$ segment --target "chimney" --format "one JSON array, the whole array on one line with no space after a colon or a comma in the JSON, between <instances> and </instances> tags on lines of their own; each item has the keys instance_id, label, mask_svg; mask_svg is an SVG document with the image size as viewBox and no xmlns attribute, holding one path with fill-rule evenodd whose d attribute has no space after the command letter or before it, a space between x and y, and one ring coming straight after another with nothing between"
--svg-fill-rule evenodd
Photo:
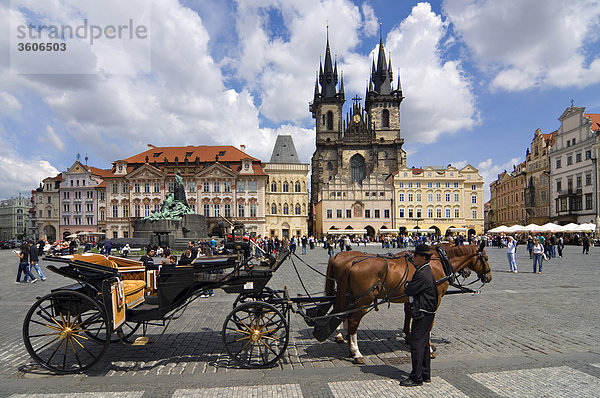
<instances>
[{"instance_id":1,"label":"chimney","mask_svg":"<svg viewBox=\"0 0 600 398\"><path fill-rule=\"evenodd\" d=\"M245 152L246 146L244 144L240 144L240 150L244 152Z\"/></svg>"}]
</instances>

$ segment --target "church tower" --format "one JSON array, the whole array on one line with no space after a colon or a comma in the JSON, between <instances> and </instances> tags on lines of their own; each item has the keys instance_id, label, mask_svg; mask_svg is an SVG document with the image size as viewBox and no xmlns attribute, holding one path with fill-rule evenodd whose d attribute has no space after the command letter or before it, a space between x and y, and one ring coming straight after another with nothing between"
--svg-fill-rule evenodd
<instances>
[{"instance_id":1,"label":"church tower","mask_svg":"<svg viewBox=\"0 0 600 398\"><path fill-rule=\"evenodd\" d=\"M313 101L309 104L309 109L316 122L316 145L317 149L313 155L312 160L311 188L311 198L316 199L316 193L320 185L334 176L337 170L337 154L336 145L342 136L342 112L345 99L343 80L342 76L338 90L338 80L337 61L332 62L328 31L324 65L320 63L319 70L315 85Z\"/></svg>"}]
</instances>

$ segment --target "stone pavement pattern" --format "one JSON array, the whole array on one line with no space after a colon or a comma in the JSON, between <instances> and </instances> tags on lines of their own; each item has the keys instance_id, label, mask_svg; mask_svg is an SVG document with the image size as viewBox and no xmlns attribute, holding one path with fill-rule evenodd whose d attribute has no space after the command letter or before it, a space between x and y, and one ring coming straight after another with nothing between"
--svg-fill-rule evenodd
<instances>
[{"instance_id":1,"label":"stone pavement pattern","mask_svg":"<svg viewBox=\"0 0 600 398\"><path fill-rule=\"evenodd\" d=\"M17 265L9 251L0 251L0 321L3 326L0 342L0 384L12 387L0 387L0 397L20 392L32 383L42 386L60 383L72 386L72 391L105 391L105 385L123 386L109 391L130 391L127 384L142 378L147 381L164 377L164 390L150 390L147 385L136 388L146 398L152 396L201 396L212 392L212 396L256 396L248 388L266 388L274 396L293 396L299 387L303 396L368 396L378 389L385 391L381 396L412 396L417 393L396 389L398 379L410 372L409 351L402 338L403 309L402 305L382 306L364 318L359 329L359 345L368 365L362 367L354 366L346 357L348 348L330 340L319 344L312 336L311 331L298 315L291 314L290 342L287 352L276 368L265 370L238 369L227 356L221 342L220 330L236 296L219 291L214 298L198 300L190 306L181 318L172 322L162 336L163 328L149 327L148 335L153 343L143 347L110 346L103 360L87 375L51 376L34 366L23 345L21 334L22 320L35 298L72 282L48 271L48 281L34 284L14 284ZM566 247L564 258L545 262L543 275L533 274L530 260L523 247L519 247L517 258L520 274L509 273L504 249L488 248L494 279L479 295L455 295L445 297L435 321L432 338L437 347L438 358L432 362L434 380L431 386L418 387L419 396L427 396L429 388L448 392L447 396L545 396L535 390L536 380L550 379L556 396L566 389L574 396L600 396L600 389L597 383L600 376L597 321L600 314L598 303L600 277L599 248L592 248L591 255L583 256L579 247ZM304 292L288 259L268 285L277 289L287 286L292 295ZM309 293L319 293L323 290L324 278L295 260ZM326 250L318 247L302 258L323 273L326 268ZM376 245L360 249L380 253L389 252ZM504 394L511 386L517 389L516 393ZM82 390L81 382L94 387Z\"/></svg>"}]
</instances>

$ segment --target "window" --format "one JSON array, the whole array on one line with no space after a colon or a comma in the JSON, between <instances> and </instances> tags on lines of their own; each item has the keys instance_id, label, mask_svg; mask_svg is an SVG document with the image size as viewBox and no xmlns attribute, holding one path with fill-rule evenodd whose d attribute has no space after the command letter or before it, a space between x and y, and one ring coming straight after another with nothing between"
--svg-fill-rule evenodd
<instances>
[{"instance_id":1,"label":"window","mask_svg":"<svg viewBox=\"0 0 600 398\"><path fill-rule=\"evenodd\" d=\"M451 218L451 209L447 208L446 207L445 212L446 218Z\"/></svg>"},{"instance_id":2,"label":"window","mask_svg":"<svg viewBox=\"0 0 600 398\"><path fill-rule=\"evenodd\" d=\"M188 189L190 193L194 193L196 190L196 186L194 181L190 181L188 184Z\"/></svg>"},{"instance_id":3,"label":"window","mask_svg":"<svg viewBox=\"0 0 600 398\"><path fill-rule=\"evenodd\" d=\"M203 184L203 192L207 193L210 192L210 183L206 181Z\"/></svg>"},{"instance_id":4,"label":"window","mask_svg":"<svg viewBox=\"0 0 600 398\"><path fill-rule=\"evenodd\" d=\"M231 204L225 204L224 207L224 216L227 217L231 217ZM242 207L244 206L242 205L241 205ZM239 216L242 217L244 216Z\"/></svg>"},{"instance_id":5,"label":"window","mask_svg":"<svg viewBox=\"0 0 600 398\"><path fill-rule=\"evenodd\" d=\"M336 212L336 217L338 218L342 218L342 211L341 209L337 209Z\"/></svg>"},{"instance_id":6,"label":"window","mask_svg":"<svg viewBox=\"0 0 600 398\"><path fill-rule=\"evenodd\" d=\"M587 173L589 174L586 174L585 179L585 185L588 186L592 184L591 179L592 176L591 173Z\"/></svg>"},{"instance_id":7,"label":"window","mask_svg":"<svg viewBox=\"0 0 600 398\"><path fill-rule=\"evenodd\" d=\"M224 185L224 189L223 191L228 193L231 192L231 182L227 181L222 185Z\"/></svg>"},{"instance_id":8,"label":"window","mask_svg":"<svg viewBox=\"0 0 600 398\"><path fill-rule=\"evenodd\" d=\"M477 196L474 195L471 197L472 201L473 204L477 203Z\"/></svg>"},{"instance_id":9,"label":"window","mask_svg":"<svg viewBox=\"0 0 600 398\"><path fill-rule=\"evenodd\" d=\"M111 236L115 239L119 238L118 237L118 231L113 231L112 234L114 236Z\"/></svg>"},{"instance_id":10,"label":"window","mask_svg":"<svg viewBox=\"0 0 600 398\"><path fill-rule=\"evenodd\" d=\"M136 182L135 184L134 182L134 192L136 193L140 193L140 184Z\"/></svg>"},{"instance_id":11,"label":"window","mask_svg":"<svg viewBox=\"0 0 600 398\"><path fill-rule=\"evenodd\" d=\"M592 193L589 193L585 194L585 209L588 210L592 209L593 207L593 200Z\"/></svg>"},{"instance_id":12,"label":"window","mask_svg":"<svg viewBox=\"0 0 600 398\"><path fill-rule=\"evenodd\" d=\"M556 160L556 169L560 169L562 167L561 163L561 159L559 158L557 159Z\"/></svg>"},{"instance_id":13,"label":"window","mask_svg":"<svg viewBox=\"0 0 600 398\"><path fill-rule=\"evenodd\" d=\"M237 184L237 192L244 192L245 190L245 182L243 181L238 181Z\"/></svg>"},{"instance_id":14,"label":"window","mask_svg":"<svg viewBox=\"0 0 600 398\"><path fill-rule=\"evenodd\" d=\"M562 189L562 182L559 180L557 180L556 183L556 190L560 192Z\"/></svg>"},{"instance_id":15,"label":"window","mask_svg":"<svg viewBox=\"0 0 600 398\"><path fill-rule=\"evenodd\" d=\"M168 192L173 192L174 190L174 182L172 181L170 182L168 182Z\"/></svg>"},{"instance_id":16,"label":"window","mask_svg":"<svg viewBox=\"0 0 600 398\"><path fill-rule=\"evenodd\" d=\"M577 188L581 188L582 186L582 175L581 177L580 175L576 177L576 186Z\"/></svg>"},{"instance_id":17,"label":"window","mask_svg":"<svg viewBox=\"0 0 600 398\"><path fill-rule=\"evenodd\" d=\"M436 209L436 218L441 218L442 216L442 210L440 209Z\"/></svg>"},{"instance_id":18,"label":"window","mask_svg":"<svg viewBox=\"0 0 600 398\"><path fill-rule=\"evenodd\" d=\"M112 192L113 194L117 194L118 192L118 183L114 182L113 184L112 182Z\"/></svg>"},{"instance_id":19,"label":"window","mask_svg":"<svg viewBox=\"0 0 600 398\"><path fill-rule=\"evenodd\" d=\"M296 204L295 209L295 213L296 215L300 215L301 213L301 208L300 204Z\"/></svg>"},{"instance_id":20,"label":"window","mask_svg":"<svg viewBox=\"0 0 600 398\"><path fill-rule=\"evenodd\" d=\"M428 193L427 196L427 201L429 202L433 202L433 195L432 193Z\"/></svg>"},{"instance_id":21,"label":"window","mask_svg":"<svg viewBox=\"0 0 600 398\"><path fill-rule=\"evenodd\" d=\"M146 217L150 216L151 213L150 206L151 205L148 204L144 205L144 216Z\"/></svg>"},{"instance_id":22,"label":"window","mask_svg":"<svg viewBox=\"0 0 600 398\"><path fill-rule=\"evenodd\" d=\"M277 192L277 186L276 182L272 181L270 186L271 192Z\"/></svg>"},{"instance_id":23,"label":"window","mask_svg":"<svg viewBox=\"0 0 600 398\"><path fill-rule=\"evenodd\" d=\"M141 217L141 206L138 204L136 204L134 209L135 213L135 217Z\"/></svg>"},{"instance_id":24,"label":"window","mask_svg":"<svg viewBox=\"0 0 600 398\"><path fill-rule=\"evenodd\" d=\"M409 208L407 214L408 212L408 218L414 218L414 212L412 208Z\"/></svg>"},{"instance_id":25,"label":"window","mask_svg":"<svg viewBox=\"0 0 600 398\"><path fill-rule=\"evenodd\" d=\"M284 182L282 186L282 191L284 192L288 192L289 190L289 186L288 182Z\"/></svg>"},{"instance_id":26,"label":"window","mask_svg":"<svg viewBox=\"0 0 600 398\"><path fill-rule=\"evenodd\" d=\"M88 203L87 205L86 203L86 211L88 212L92 212L93 210L93 205L92 203Z\"/></svg>"},{"instance_id":27,"label":"window","mask_svg":"<svg viewBox=\"0 0 600 398\"><path fill-rule=\"evenodd\" d=\"M352 213L350 209L346 209L346 218L352 218L352 214L350 213Z\"/></svg>"},{"instance_id":28,"label":"window","mask_svg":"<svg viewBox=\"0 0 600 398\"><path fill-rule=\"evenodd\" d=\"M37 217L41 217L39 218L43 217L43 211L41 210L39 210L39 216Z\"/></svg>"},{"instance_id":29,"label":"window","mask_svg":"<svg viewBox=\"0 0 600 398\"><path fill-rule=\"evenodd\" d=\"M433 210L434 209L430 208L428 210L428 218L433 218Z\"/></svg>"},{"instance_id":30,"label":"window","mask_svg":"<svg viewBox=\"0 0 600 398\"><path fill-rule=\"evenodd\" d=\"M376 209L375 211L374 209L374 218L380 218L380 210Z\"/></svg>"},{"instance_id":31,"label":"window","mask_svg":"<svg viewBox=\"0 0 600 398\"><path fill-rule=\"evenodd\" d=\"M365 209L365 218L371 218L371 211L367 209ZM403 217L403 209L401 209L402 216L401 214L400 217Z\"/></svg>"},{"instance_id":32,"label":"window","mask_svg":"<svg viewBox=\"0 0 600 398\"><path fill-rule=\"evenodd\" d=\"M289 207L287 203L286 202L283 206L283 213L284 215L288 215L289 213Z\"/></svg>"},{"instance_id":33,"label":"window","mask_svg":"<svg viewBox=\"0 0 600 398\"><path fill-rule=\"evenodd\" d=\"M93 220L93 216L86 216L86 224L88 225L92 225L94 224Z\"/></svg>"},{"instance_id":34,"label":"window","mask_svg":"<svg viewBox=\"0 0 600 398\"><path fill-rule=\"evenodd\" d=\"M296 182L294 188L295 192L301 192L301 187L300 182Z\"/></svg>"},{"instance_id":35,"label":"window","mask_svg":"<svg viewBox=\"0 0 600 398\"><path fill-rule=\"evenodd\" d=\"M399 188L403 188L404 186L404 182L399 182Z\"/></svg>"},{"instance_id":36,"label":"window","mask_svg":"<svg viewBox=\"0 0 600 398\"><path fill-rule=\"evenodd\" d=\"M445 196L445 200L446 202L450 202L451 195L449 194L451 193L446 193Z\"/></svg>"},{"instance_id":37,"label":"window","mask_svg":"<svg viewBox=\"0 0 600 398\"><path fill-rule=\"evenodd\" d=\"M327 130L333 130L333 113L332 111L328 111L326 115L327 117L327 124L326 126Z\"/></svg>"},{"instance_id":38,"label":"window","mask_svg":"<svg viewBox=\"0 0 600 398\"><path fill-rule=\"evenodd\" d=\"M455 202L459 202L460 198L458 193L455 193L454 196L454 200Z\"/></svg>"},{"instance_id":39,"label":"window","mask_svg":"<svg viewBox=\"0 0 600 398\"><path fill-rule=\"evenodd\" d=\"M155 182L154 185L154 191L155 193L159 193L160 191L160 184L159 182Z\"/></svg>"},{"instance_id":40,"label":"window","mask_svg":"<svg viewBox=\"0 0 600 398\"><path fill-rule=\"evenodd\" d=\"M326 212L326 218L331 219L332 217L332 211L331 209L327 209Z\"/></svg>"},{"instance_id":41,"label":"window","mask_svg":"<svg viewBox=\"0 0 600 398\"><path fill-rule=\"evenodd\" d=\"M160 210L161 206L159 204L155 204L154 207L154 211L159 212L160 212ZM195 209L195 204L194 207Z\"/></svg>"},{"instance_id":42,"label":"window","mask_svg":"<svg viewBox=\"0 0 600 398\"><path fill-rule=\"evenodd\" d=\"M70 204L68 203L64 203L63 206L63 211L65 212L69 212L70 210Z\"/></svg>"},{"instance_id":43,"label":"window","mask_svg":"<svg viewBox=\"0 0 600 398\"><path fill-rule=\"evenodd\" d=\"M582 161L582 154L580 153L576 153L575 158L576 163L578 163Z\"/></svg>"},{"instance_id":44,"label":"window","mask_svg":"<svg viewBox=\"0 0 600 398\"><path fill-rule=\"evenodd\" d=\"M125 204L124 206L123 204L123 210L122 208L123 213L123 217L125 217L125 218L129 217L129 205Z\"/></svg>"},{"instance_id":45,"label":"window","mask_svg":"<svg viewBox=\"0 0 600 398\"><path fill-rule=\"evenodd\" d=\"M386 128L389 127L389 111L388 109L384 109L382 112L382 127Z\"/></svg>"},{"instance_id":46,"label":"window","mask_svg":"<svg viewBox=\"0 0 600 398\"><path fill-rule=\"evenodd\" d=\"M151 183L148 182L144 183L144 193L150 193L150 184Z\"/></svg>"},{"instance_id":47,"label":"window","mask_svg":"<svg viewBox=\"0 0 600 398\"><path fill-rule=\"evenodd\" d=\"M249 184L249 192L257 192L257 182L255 181L250 181Z\"/></svg>"},{"instance_id":48,"label":"window","mask_svg":"<svg viewBox=\"0 0 600 398\"><path fill-rule=\"evenodd\" d=\"M47 203L50 204L51 204L51 198L49 195L47 198Z\"/></svg>"},{"instance_id":49,"label":"window","mask_svg":"<svg viewBox=\"0 0 600 398\"><path fill-rule=\"evenodd\" d=\"M477 210L472 210L472 219L477 219Z\"/></svg>"},{"instance_id":50,"label":"window","mask_svg":"<svg viewBox=\"0 0 600 398\"><path fill-rule=\"evenodd\" d=\"M112 208L112 217L114 218L118 218L118 214L119 214L118 210L118 206L117 205L113 205Z\"/></svg>"},{"instance_id":51,"label":"window","mask_svg":"<svg viewBox=\"0 0 600 398\"><path fill-rule=\"evenodd\" d=\"M404 193L399 193L399 201L402 202L404 201Z\"/></svg>"},{"instance_id":52,"label":"window","mask_svg":"<svg viewBox=\"0 0 600 398\"><path fill-rule=\"evenodd\" d=\"M216 193L220 192L220 182L218 181L214 181L213 184L213 192L218 192Z\"/></svg>"},{"instance_id":53,"label":"window","mask_svg":"<svg viewBox=\"0 0 600 398\"><path fill-rule=\"evenodd\" d=\"M215 204L213 205L214 213L214 217L220 217L220 206L219 204Z\"/></svg>"},{"instance_id":54,"label":"window","mask_svg":"<svg viewBox=\"0 0 600 398\"><path fill-rule=\"evenodd\" d=\"M415 184L416 188L421 188L421 182L416 182Z\"/></svg>"},{"instance_id":55,"label":"window","mask_svg":"<svg viewBox=\"0 0 600 398\"><path fill-rule=\"evenodd\" d=\"M250 217L255 218L257 217L257 205L255 204L250 204Z\"/></svg>"},{"instance_id":56,"label":"window","mask_svg":"<svg viewBox=\"0 0 600 398\"><path fill-rule=\"evenodd\" d=\"M245 217L245 208L244 204L238 204L238 217Z\"/></svg>"},{"instance_id":57,"label":"window","mask_svg":"<svg viewBox=\"0 0 600 398\"><path fill-rule=\"evenodd\" d=\"M203 207L203 214L205 217L209 217L210 215L210 205L208 204L204 204Z\"/></svg>"},{"instance_id":58,"label":"window","mask_svg":"<svg viewBox=\"0 0 600 398\"><path fill-rule=\"evenodd\" d=\"M442 198L441 193L437 193L436 196L436 200L437 202L441 202Z\"/></svg>"},{"instance_id":59,"label":"window","mask_svg":"<svg viewBox=\"0 0 600 398\"><path fill-rule=\"evenodd\" d=\"M417 202L421 202L421 193L417 193L416 196L416 200Z\"/></svg>"},{"instance_id":60,"label":"window","mask_svg":"<svg viewBox=\"0 0 600 398\"><path fill-rule=\"evenodd\" d=\"M454 211L454 216L455 218L459 218L460 216L460 212L458 208L455 208Z\"/></svg>"},{"instance_id":61,"label":"window","mask_svg":"<svg viewBox=\"0 0 600 398\"><path fill-rule=\"evenodd\" d=\"M412 182L408 182L407 184L408 188L412 188L413 187L413 183Z\"/></svg>"},{"instance_id":62,"label":"window","mask_svg":"<svg viewBox=\"0 0 600 398\"><path fill-rule=\"evenodd\" d=\"M585 158L586 160L591 159L591 150L586 150L585 153Z\"/></svg>"},{"instance_id":63,"label":"window","mask_svg":"<svg viewBox=\"0 0 600 398\"><path fill-rule=\"evenodd\" d=\"M570 155L568 156L567 157L567 165L572 165L573 161L572 163L572 156Z\"/></svg>"},{"instance_id":64,"label":"window","mask_svg":"<svg viewBox=\"0 0 600 398\"><path fill-rule=\"evenodd\" d=\"M449 188L450 187L450 183L449 182L445 182L445 188Z\"/></svg>"},{"instance_id":65,"label":"window","mask_svg":"<svg viewBox=\"0 0 600 398\"><path fill-rule=\"evenodd\" d=\"M100 212L100 220L103 221L105 220L105 212L106 211L102 210ZM50 218L50 211L48 211L49 214L48 215Z\"/></svg>"},{"instance_id":66,"label":"window","mask_svg":"<svg viewBox=\"0 0 600 398\"><path fill-rule=\"evenodd\" d=\"M412 202L413 200L413 195L412 193L408 193L408 202Z\"/></svg>"}]
</instances>

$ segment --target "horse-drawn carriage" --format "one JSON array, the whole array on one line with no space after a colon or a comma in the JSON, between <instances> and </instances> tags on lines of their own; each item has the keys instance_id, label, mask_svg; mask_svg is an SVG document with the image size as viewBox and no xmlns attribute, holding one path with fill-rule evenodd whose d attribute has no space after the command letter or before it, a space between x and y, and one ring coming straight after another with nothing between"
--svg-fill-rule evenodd
<instances>
[{"instance_id":1,"label":"horse-drawn carriage","mask_svg":"<svg viewBox=\"0 0 600 398\"><path fill-rule=\"evenodd\" d=\"M253 242L244 239L243 226L235 225L231 240L226 244L232 255L201 257L189 265L160 267L118 257L89 254L44 258L60 264L47 266L52 271L77 282L57 289L36 301L26 315L23 326L23 337L26 348L33 359L43 367L57 373L75 373L89 370L102 358L111 342L144 346L148 341L146 330L148 326L165 326L194 300L211 289L221 289L228 293L238 293L233 309L225 319L222 329L222 341L227 352L241 366L262 368L271 366L278 362L286 351L289 339L289 322L290 310L300 313L310 326L315 326L315 336L321 341L332 333L334 328L344 319L358 313L363 315L371 304L364 300L367 295L355 295L355 299L342 308L333 305L336 300L335 291L320 297L301 296L291 298L286 290L274 290L265 286L289 254L285 249L277 257L263 253L259 256L253 256ZM377 304L383 301L402 301L401 289L387 291L387 297L379 294L388 280L375 280L377 287L368 289ZM388 259L386 277L397 274L389 271L395 260ZM461 267L472 266L475 262L460 261ZM328 281L337 277L328 271ZM142 336L130 341L140 331Z\"/></svg>"}]
</instances>

